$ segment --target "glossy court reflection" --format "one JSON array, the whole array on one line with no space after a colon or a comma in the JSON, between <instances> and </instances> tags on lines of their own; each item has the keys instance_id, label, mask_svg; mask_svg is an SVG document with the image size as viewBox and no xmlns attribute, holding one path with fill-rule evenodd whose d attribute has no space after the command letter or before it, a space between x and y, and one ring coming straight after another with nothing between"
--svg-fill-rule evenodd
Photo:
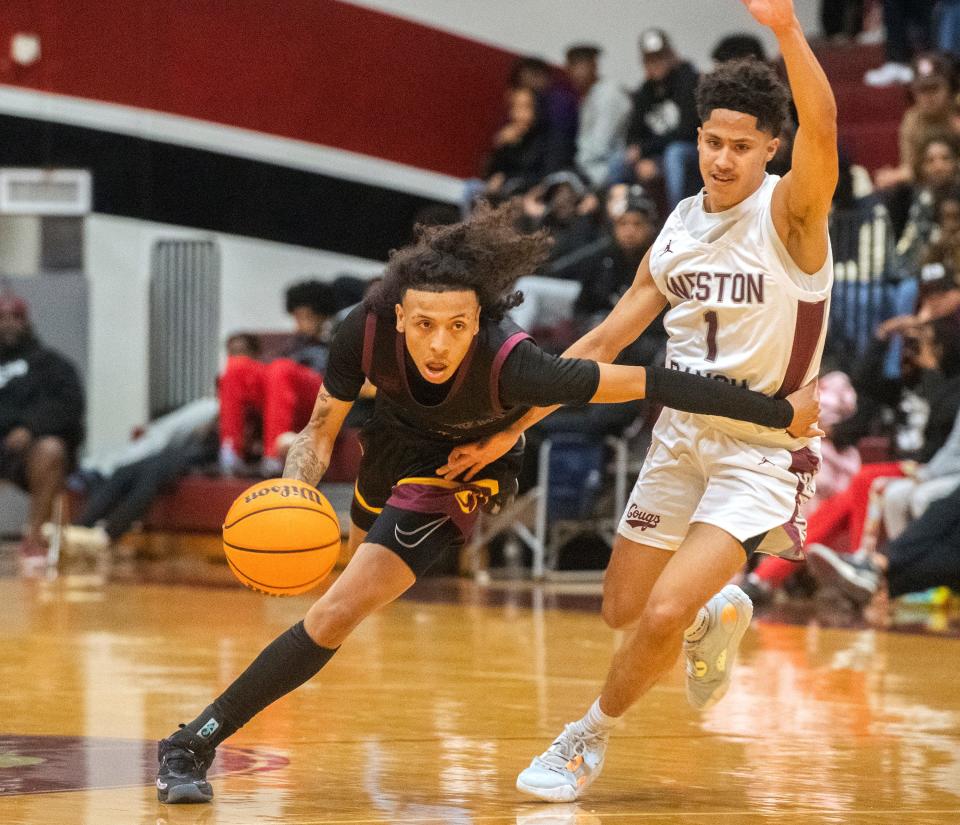
<instances>
[{"instance_id":1,"label":"glossy court reflection","mask_svg":"<svg viewBox=\"0 0 960 825\"><path fill-rule=\"evenodd\" d=\"M124 583L66 576L55 582L0 579L0 670L0 823L44 823L293 823L642 823L941 823L960 822L960 696L952 678L960 641L950 638L757 623L747 636L732 690L719 705L700 716L685 705L680 667L628 716L612 741L603 775L579 805L550 806L524 801L513 788L517 771L593 698L616 640L594 611L545 608L564 600L548 590L505 589L493 597L464 584L445 589L462 597L445 603L436 588L394 605L365 624L317 679L264 712L220 749L212 776L217 796L211 806L165 807L157 803L152 785L154 740L209 701L269 640L300 617L308 599L274 600L234 588Z\"/></svg>"}]
</instances>

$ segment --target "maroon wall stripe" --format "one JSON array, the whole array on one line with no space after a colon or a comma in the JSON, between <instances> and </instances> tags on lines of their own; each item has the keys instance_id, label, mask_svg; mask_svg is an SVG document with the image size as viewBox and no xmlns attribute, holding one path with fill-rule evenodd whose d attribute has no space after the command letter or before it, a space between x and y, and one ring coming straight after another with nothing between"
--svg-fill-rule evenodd
<instances>
[{"instance_id":1,"label":"maroon wall stripe","mask_svg":"<svg viewBox=\"0 0 960 825\"><path fill-rule=\"evenodd\" d=\"M177 114L335 147L456 176L476 175L488 147L490 136L503 116L503 90L514 54L399 18L332 0L139 0L5 0L0 18L0 83ZM11 35L22 30L40 35L42 58L31 67L15 66L6 54Z\"/></svg>"},{"instance_id":2,"label":"maroon wall stripe","mask_svg":"<svg viewBox=\"0 0 960 825\"><path fill-rule=\"evenodd\" d=\"M776 394L776 398L783 398L801 387L818 346L825 318L826 301L815 302L798 302L796 325L793 338L793 346L782 384Z\"/></svg>"}]
</instances>

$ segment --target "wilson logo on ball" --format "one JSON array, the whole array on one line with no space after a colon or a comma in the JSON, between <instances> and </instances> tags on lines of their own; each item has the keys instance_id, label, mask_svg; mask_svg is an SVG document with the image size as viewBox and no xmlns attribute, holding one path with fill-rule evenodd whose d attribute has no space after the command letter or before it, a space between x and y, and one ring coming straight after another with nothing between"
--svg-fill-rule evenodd
<instances>
[{"instance_id":1,"label":"wilson logo on ball","mask_svg":"<svg viewBox=\"0 0 960 825\"><path fill-rule=\"evenodd\" d=\"M228 511L223 526L223 547L230 568L239 581L252 589L272 595L297 595L313 588L330 573L339 556L341 544L341 530L335 511L323 494L308 485L284 479L271 479L252 486L238 497Z\"/></svg>"}]
</instances>

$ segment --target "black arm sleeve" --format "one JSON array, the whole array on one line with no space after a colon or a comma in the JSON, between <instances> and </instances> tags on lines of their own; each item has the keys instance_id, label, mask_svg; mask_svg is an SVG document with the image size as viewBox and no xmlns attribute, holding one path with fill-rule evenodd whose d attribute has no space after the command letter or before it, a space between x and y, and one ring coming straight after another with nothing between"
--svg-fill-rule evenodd
<instances>
[{"instance_id":1,"label":"black arm sleeve","mask_svg":"<svg viewBox=\"0 0 960 825\"><path fill-rule=\"evenodd\" d=\"M363 385L365 378L362 368L362 360L366 315L366 311L362 303L351 311L339 326L330 347L329 359L323 381L324 386L331 396L339 400L351 402L356 399Z\"/></svg>"},{"instance_id":2,"label":"black arm sleeve","mask_svg":"<svg viewBox=\"0 0 960 825\"><path fill-rule=\"evenodd\" d=\"M717 380L675 370L658 367L646 367L646 397L650 400L678 410L695 413L716 415L778 429L785 429L793 419L793 407L786 399L776 399Z\"/></svg>"},{"instance_id":3,"label":"black arm sleeve","mask_svg":"<svg viewBox=\"0 0 960 825\"><path fill-rule=\"evenodd\" d=\"M530 340L519 343L505 361L499 380L500 401L503 406L552 406L558 404L574 405L587 403L596 392L599 384L599 368L595 361L572 358L563 358L548 354Z\"/></svg>"}]
</instances>

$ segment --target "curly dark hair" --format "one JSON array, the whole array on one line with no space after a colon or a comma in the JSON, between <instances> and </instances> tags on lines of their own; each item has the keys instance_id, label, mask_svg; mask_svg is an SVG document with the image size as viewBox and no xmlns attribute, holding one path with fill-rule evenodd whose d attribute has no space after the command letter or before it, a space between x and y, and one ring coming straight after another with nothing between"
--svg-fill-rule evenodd
<instances>
[{"instance_id":1,"label":"curly dark hair","mask_svg":"<svg viewBox=\"0 0 960 825\"><path fill-rule=\"evenodd\" d=\"M546 260L551 242L545 231L525 235L516 229L517 209L512 203L495 208L482 203L467 220L452 225L438 226L418 225L415 230L415 240L411 245L392 251L382 281L370 290L365 300L366 308L381 315L390 317L408 289L437 292L471 290L476 293L483 315L499 321L506 312L522 303L523 294L512 288L519 277L531 274Z\"/></svg>"},{"instance_id":2,"label":"curly dark hair","mask_svg":"<svg viewBox=\"0 0 960 825\"><path fill-rule=\"evenodd\" d=\"M727 109L757 117L757 129L771 133L775 137L779 135L788 117L789 90L770 65L752 59L727 61L712 72L701 77L696 94L697 110L702 123L708 120L714 109Z\"/></svg>"},{"instance_id":3,"label":"curly dark hair","mask_svg":"<svg viewBox=\"0 0 960 825\"><path fill-rule=\"evenodd\" d=\"M307 307L319 316L333 316L340 308L337 302L335 291L331 285L314 280L310 280L292 285L285 292L285 306L287 313L292 313L296 308Z\"/></svg>"}]
</instances>

